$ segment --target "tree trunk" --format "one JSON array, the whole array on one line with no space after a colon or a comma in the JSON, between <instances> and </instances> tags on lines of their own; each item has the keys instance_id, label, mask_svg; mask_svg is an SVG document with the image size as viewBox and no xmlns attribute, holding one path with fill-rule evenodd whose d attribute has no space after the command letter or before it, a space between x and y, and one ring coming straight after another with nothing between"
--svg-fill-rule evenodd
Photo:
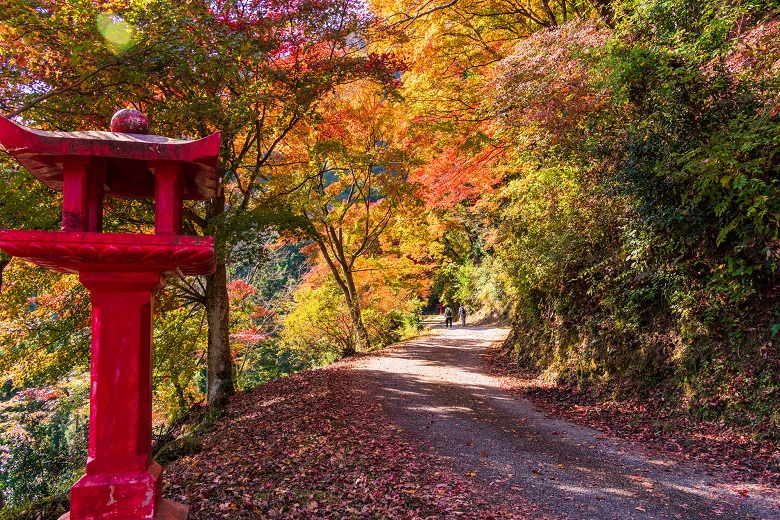
<instances>
[{"instance_id":1,"label":"tree trunk","mask_svg":"<svg viewBox=\"0 0 780 520\"><path fill-rule=\"evenodd\" d=\"M232 376L232 363L229 340L229 302L226 283L226 267L224 263L218 263L216 271L210 275L206 276L206 308L208 328L207 383L207 402L210 407L223 405L228 397L234 393L234 388Z\"/></svg>"},{"instance_id":2,"label":"tree trunk","mask_svg":"<svg viewBox=\"0 0 780 520\"><path fill-rule=\"evenodd\" d=\"M340 243L335 243L337 265L332 259L325 241L326 239L321 237L317 242L318 247L325 258L333 276L344 296L345 302L349 310L351 323L355 330L356 342L351 344L342 351L344 357L355 354L358 348L365 351L370 349L370 339L363 322L358 293L355 286L351 268ZM336 237L335 231L329 236Z\"/></svg>"},{"instance_id":3,"label":"tree trunk","mask_svg":"<svg viewBox=\"0 0 780 520\"><path fill-rule=\"evenodd\" d=\"M225 261L218 259L216 272L206 276L206 285L205 304L207 317L208 331L207 376L207 402L209 407L218 407L223 405L234 392L232 360L229 339L229 299L227 289L227 277ZM219 197L207 203L207 217L212 218L224 212L224 197Z\"/></svg>"},{"instance_id":4,"label":"tree trunk","mask_svg":"<svg viewBox=\"0 0 780 520\"><path fill-rule=\"evenodd\" d=\"M350 316L353 326L355 329L357 341L356 342L357 347L365 351L370 349L370 339L362 318L362 314L359 303L356 298L350 306ZM345 356L353 355L357 350L353 344L350 352L344 352Z\"/></svg>"},{"instance_id":5,"label":"tree trunk","mask_svg":"<svg viewBox=\"0 0 780 520\"><path fill-rule=\"evenodd\" d=\"M350 316L356 335L356 347L364 351L370 350L370 339L362 318L362 313L360 305L359 296L357 292L351 270L345 267L342 268L345 280L345 284L348 291L345 291L346 302L349 308ZM355 352L344 353L347 355L353 355Z\"/></svg>"}]
</instances>

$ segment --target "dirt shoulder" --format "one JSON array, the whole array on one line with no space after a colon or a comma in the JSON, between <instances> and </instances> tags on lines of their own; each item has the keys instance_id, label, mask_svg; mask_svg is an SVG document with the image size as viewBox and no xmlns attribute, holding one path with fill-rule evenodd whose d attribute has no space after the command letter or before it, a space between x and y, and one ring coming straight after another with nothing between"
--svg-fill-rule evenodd
<instances>
[{"instance_id":1,"label":"dirt shoulder","mask_svg":"<svg viewBox=\"0 0 780 520\"><path fill-rule=\"evenodd\" d=\"M780 487L780 441L765 438L748 425L741 427L728 426L722 421L696 420L678 406L666 402L662 392L639 396L629 391L594 387L586 389L556 384L543 376L532 374L519 368L501 348L498 343L488 348L485 353L486 369L500 380L501 387L560 418L597 429L610 435L638 442L653 450L681 461L693 461L706 469L728 474L734 488L742 495L749 494L751 486L769 490Z\"/></svg>"}]
</instances>

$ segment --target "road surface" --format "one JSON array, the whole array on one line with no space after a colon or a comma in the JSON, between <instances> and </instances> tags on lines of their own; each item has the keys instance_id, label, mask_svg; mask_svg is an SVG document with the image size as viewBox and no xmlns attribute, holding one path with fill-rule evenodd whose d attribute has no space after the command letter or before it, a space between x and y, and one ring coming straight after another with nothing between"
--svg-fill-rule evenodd
<instances>
[{"instance_id":1,"label":"road surface","mask_svg":"<svg viewBox=\"0 0 780 520\"><path fill-rule=\"evenodd\" d=\"M522 497L538 506L540 517L567 519L686 519L708 518L770 520L780 519L780 503L757 487L740 483L744 496L737 493L726 476L651 452L639 446L608 437L594 430L551 418L528 402L501 389L498 380L485 372L481 356L489 344L505 339L508 329L472 326L447 328L435 325L428 334L393 347L379 355L365 358L358 365L368 392L381 403L385 413L409 435L415 437L428 449L435 451L452 469L476 480L499 497Z\"/></svg>"}]
</instances>

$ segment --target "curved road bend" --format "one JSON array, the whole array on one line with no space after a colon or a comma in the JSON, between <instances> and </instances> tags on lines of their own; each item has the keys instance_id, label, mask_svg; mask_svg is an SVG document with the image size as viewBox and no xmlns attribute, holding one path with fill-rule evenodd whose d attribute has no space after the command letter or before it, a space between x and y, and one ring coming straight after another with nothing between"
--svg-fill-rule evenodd
<instances>
[{"instance_id":1,"label":"curved road bend","mask_svg":"<svg viewBox=\"0 0 780 520\"><path fill-rule=\"evenodd\" d=\"M393 347L381 355L365 358L357 364L369 394L382 404L383 411L401 427L444 458L455 471L473 478L496 492L492 496L518 497L535 505L541 517L563 519L711 519L780 520L780 501L758 486L741 483L739 489L748 489L747 498L738 494L726 477L695 466L665 459L661 454L650 454L640 446L605 436L594 430L551 418L534 408L532 404L501 389L497 379L483 372L482 353L487 346L506 337L507 329L475 326L445 328L436 324L429 334Z\"/></svg>"}]
</instances>

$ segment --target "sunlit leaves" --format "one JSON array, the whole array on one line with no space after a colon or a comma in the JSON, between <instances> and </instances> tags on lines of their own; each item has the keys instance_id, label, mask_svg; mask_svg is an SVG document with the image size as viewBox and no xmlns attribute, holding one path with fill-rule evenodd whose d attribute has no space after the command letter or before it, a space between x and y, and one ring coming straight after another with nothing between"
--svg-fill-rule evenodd
<instances>
[{"instance_id":1,"label":"sunlit leaves","mask_svg":"<svg viewBox=\"0 0 780 520\"><path fill-rule=\"evenodd\" d=\"M83 461L87 451L89 377L84 373L70 378L57 387L45 386L30 388L12 395L7 395L8 384L3 390L3 400L0 404L0 476L6 505L14 505L65 492L68 488L83 472Z\"/></svg>"},{"instance_id":2,"label":"sunlit leaves","mask_svg":"<svg viewBox=\"0 0 780 520\"><path fill-rule=\"evenodd\" d=\"M382 322L393 309L406 313L405 302L416 294L414 290L405 290L404 285L413 286L424 270L415 265L415 261L400 255L399 245L407 239L394 232L394 225L409 226L416 217L404 211L414 205L413 188L406 183L410 159L403 146L403 128L399 102L374 88L370 82L360 82L338 90L323 100L316 117L300 128L297 134L307 153L306 162L293 166L282 174L289 179L286 183L300 186L296 192L283 194L281 210L295 216L295 225L289 226L286 235L289 239L306 239L312 241L306 250L315 266L307 277L316 290L304 287L296 294L296 298L305 298L293 306L286 328L300 330L300 324L311 322L310 334L286 334L290 344L303 342L309 349L335 351L341 355L368 348L376 338L382 345L388 341L366 330L364 314L369 312L373 323ZM390 286L397 297L390 307L379 305L375 296ZM329 300L334 289L341 293L338 305ZM311 311L329 301L329 312ZM304 318L313 312L319 319Z\"/></svg>"},{"instance_id":3,"label":"sunlit leaves","mask_svg":"<svg viewBox=\"0 0 780 520\"><path fill-rule=\"evenodd\" d=\"M90 325L88 306L88 294L73 276L64 277L27 264L19 260L13 260L4 271L3 299L0 308L0 324L3 328L0 338L0 370L18 386L56 382L60 378L85 365L89 353Z\"/></svg>"},{"instance_id":4,"label":"sunlit leaves","mask_svg":"<svg viewBox=\"0 0 780 520\"><path fill-rule=\"evenodd\" d=\"M153 426L162 428L202 399L203 381L200 372L204 366L207 347L205 313L201 306L191 304L183 306L181 301L169 294L162 293L154 322L154 337L153 384L155 395L153 415Z\"/></svg>"},{"instance_id":5,"label":"sunlit leaves","mask_svg":"<svg viewBox=\"0 0 780 520\"><path fill-rule=\"evenodd\" d=\"M98 14L96 22L98 30L105 40L107 45L114 54L120 54L126 51L135 43L136 35L136 29L132 26L120 16L110 11Z\"/></svg>"},{"instance_id":6,"label":"sunlit leaves","mask_svg":"<svg viewBox=\"0 0 780 520\"><path fill-rule=\"evenodd\" d=\"M586 118L602 107L609 95L593 76L588 56L595 54L605 45L609 32L595 21L570 23L555 30L541 31L517 44L509 56L497 66L495 75L485 92L496 115L496 131L524 148L551 148L562 145L574 145L584 130L581 126Z\"/></svg>"}]
</instances>

